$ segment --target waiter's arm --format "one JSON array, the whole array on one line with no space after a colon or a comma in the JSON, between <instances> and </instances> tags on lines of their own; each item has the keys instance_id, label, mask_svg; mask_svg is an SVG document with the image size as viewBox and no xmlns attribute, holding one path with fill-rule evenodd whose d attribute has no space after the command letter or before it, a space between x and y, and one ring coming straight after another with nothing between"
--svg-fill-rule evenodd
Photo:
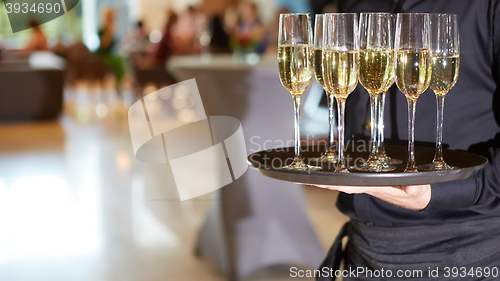
<instances>
[{"instance_id":1,"label":"waiter's arm","mask_svg":"<svg viewBox=\"0 0 500 281\"><path fill-rule=\"evenodd\" d=\"M317 185L318 187L330 189L352 194L356 194L363 193L368 194L395 205L414 210L436 211L466 208L474 208L489 205L496 201L494 204L500 204L500 133L493 140L473 146L470 150L488 157L488 162L484 168L475 175L463 180L427 185L388 187L383 187L343 186Z\"/></svg>"},{"instance_id":2,"label":"waiter's arm","mask_svg":"<svg viewBox=\"0 0 500 281\"><path fill-rule=\"evenodd\" d=\"M430 202L426 210L448 210L452 209L474 207L472 206L480 207L484 205L497 204L492 201L500 202L500 134L497 134L496 138L485 143L479 144L479 151L474 151L482 154L488 158L488 164L474 176L464 180L453 182L434 184L432 186L433 195Z\"/></svg>"},{"instance_id":3,"label":"waiter's arm","mask_svg":"<svg viewBox=\"0 0 500 281\"><path fill-rule=\"evenodd\" d=\"M431 185L400 186L394 187L388 186L376 187L372 186L368 187L364 186L344 186L322 185L315 185L315 186L332 190L336 190L350 194L365 193L373 196L392 204L414 210L422 210L426 208L431 200Z\"/></svg>"}]
</instances>

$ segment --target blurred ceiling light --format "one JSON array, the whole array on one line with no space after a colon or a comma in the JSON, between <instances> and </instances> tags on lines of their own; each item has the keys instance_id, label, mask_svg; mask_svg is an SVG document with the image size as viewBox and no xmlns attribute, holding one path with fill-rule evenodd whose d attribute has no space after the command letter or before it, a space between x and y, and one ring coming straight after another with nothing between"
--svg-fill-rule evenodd
<instances>
[{"instance_id":1,"label":"blurred ceiling light","mask_svg":"<svg viewBox=\"0 0 500 281\"><path fill-rule=\"evenodd\" d=\"M163 36L161 31L157 29L155 29L150 32L149 39L151 43L156 43L160 42Z\"/></svg>"},{"instance_id":2,"label":"blurred ceiling light","mask_svg":"<svg viewBox=\"0 0 500 281\"><path fill-rule=\"evenodd\" d=\"M77 116L76 116L78 121L83 122L88 122L90 119L90 115L88 107L79 106L77 110Z\"/></svg>"},{"instance_id":3,"label":"blurred ceiling light","mask_svg":"<svg viewBox=\"0 0 500 281\"><path fill-rule=\"evenodd\" d=\"M196 111L191 109L183 109L178 112L177 117L181 122L188 123L193 122L198 119L198 115Z\"/></svg>"},{"instance_id":4,"label":"blurred ceiling light","mask_svg":"<svg viewBox=\"0 0 500 281\"><path fill-rule=\"evenodd\" d=\"M181 98L175 97L172 101L172 107L177 110L179 110L183 108L183 98Z\"/></svg>"},{"instance_id":5,"label":"blurred ceiling light","mask_svg":"<svg viewBox=\"0 0 500 281\"><path fill-rule=\"evenodd\" d=\"M193 107L194 103L194 100L190 97L177 97L176 95L172 101L172 107L177 110L183 109L185 108L189 108Z\"/></svg>"},{"instance_id":6,"label":"blurred ceiling light","mask_svg":"<svg viewBox=\"0 0 500 281\"><path fill-rule=\"evenodd\" d=\"M169 99L171 96L171 89L168 87L162 89L158 92L160 97L165 100Z\"/></svg>"},{"instance_id":7,"label":"blurred ceiling light","mask_svg":"<svg viewBox=\"0 0 500 281\"><path fill-rule=\"evenodd\" d=\"M93 33L94 34L89 34L89 35L84 37L84 43L90 51L94 52L95 51L99 48L100 44L100 40L97 34Z\"/></svg>"},{"instance_id":8,"label":"blurred ceiling light","mask_svg":"<svg viewBox=\"0 0 500 281\"><path fill-rule=\"evenodd\" d=\"M143 92L143 96L146 96L156 91L157 91L157 87L153 84L148 84L145 88L144 86Z\"/></svg>"},{"instance_id":9,"label":"blurred ceiling light","mask_svg":"<svg viewBox=\"0 0 500 281\"><path fill-rule=\"evenodd\" d=\"M49 48L50 49L51 49L57 45L58 41L58 36L56 34L52 34L48 36L47 40L47 44Z\"/></svg>"},{"instance_id":10,"label":"blurred ceiling light","mask_svg":"<svg viewBox=\"0 0 500 281\"><path fill-rule=\"evenodd\" d=\"M186 86L181 84L181 85L176 86L174 89L174 96L177 98L184 98L188 96L189 96L189 88Z\"/></svg>"},{"instance_id":11,"label":"blurred ceiling light","mask_svg":"<svg viewBox=\"0 0 500 281\"><path fill-rule=\"evenodd\" d=\"M101 103L96 106L96 114L99 118L103 118L107 116L108 112L108 107L104 104Z\"/></svg>"},{"instance_id":12,"label":"blurred ceiling light","mask_svg":"<svg viewBox=\"0 0 500 281\"><path fill-rule=\"evenodd\" d=\"M253 65L259 64L258 63L260 59L259 55L255 53L254 53L247 55L247 60L248 64Z\"/></svg>"},{"instance_id":13,"label":"blurred ceiling light","mask_svg":"<svg viewBox=\"0 0 500 281\"><path fill-rule=\"evenodd\" d=\"M116 163L116 167L119 169L117 170L123 171L125 172L129 170L131 166L131 162L129 154L125 151L121 150L117 152L115 161Z\"/></svg>"},{"instance_id":14,"label":"blurred ceiling light","mask_svg":"<svg viewBox=\"0 0 500 281\"><path fill-rule=\"evenodd\" d=\"M208 33L204 33L200 38L200 44L203 46L208 46L210 44L211 38L209 34Z\"/></svg>"}]
</instances>

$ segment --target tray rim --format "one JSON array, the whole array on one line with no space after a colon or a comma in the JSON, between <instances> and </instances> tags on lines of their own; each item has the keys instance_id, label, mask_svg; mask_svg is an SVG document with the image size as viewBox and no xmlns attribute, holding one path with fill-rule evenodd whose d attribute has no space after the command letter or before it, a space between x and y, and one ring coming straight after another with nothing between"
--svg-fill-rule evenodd
<instances>
[{"instance_id":1,"label":"tray rim","mask_svg":"<svg viewBox=\"0 0 500 281\"><path fill-rule=\"evenodd\" d=\"M392 172L376 173L365 172L335 173L328 171L306 171L286 170L278 168L268 167L264 167L256 161L251 159L254 155L277 150L293 150L293 147L284 147L280 148L268 149L252 153L247 156L247 162L249 166L257 170L264 176L279 180L308 184L329 185L335 185L332 179L337 179L341 182L336 185L359 186L393 186L412 185L431 184L454 181L468 178L474 175L480 170L489 162L487 158L481 155L462 150L446 150L447 152L456 151L461 153L470 154L482 158L483 163L473 166L446 171L420 171L416 173L396 173ZM358 182L367 180L374 181L373 184L365 184ZM300 180L305 177L311 180ZM382 184L385 181L392 183ZM347 182L352 180L353 184ZM413 181L407 184L406 181Z\"/></svg>"}]
</instances>

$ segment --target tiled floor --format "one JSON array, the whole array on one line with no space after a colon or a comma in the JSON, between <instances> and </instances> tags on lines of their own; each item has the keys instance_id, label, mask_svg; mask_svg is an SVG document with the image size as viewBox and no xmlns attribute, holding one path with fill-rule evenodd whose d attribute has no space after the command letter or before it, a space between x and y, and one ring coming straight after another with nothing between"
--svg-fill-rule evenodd
<instances>
[{"instance_id":1,"label":"tiled floor","mask_svg":"<svg viewBox=\"0 0 500 281\"><path fill-rule=\"evenodd\" d=\"M88 121L78 122L74 118L63 117L56 121L26 123L0 124L0 281L153 281L160 280L177 281L220 281L224 280L208 262L195 258L192 254L198 230L205 216L210 199L180 202L173 200L160 200L171 194L175 194L172 177L164 171L162 165L141 163L134 158L127 126L123 116L115 120ZM335 209L336 192L307 187L306 193L311 219L326 252L338 230L346 218ZM250 280L289 280L287 268L276 267L258 273Z\"/></svg>"}]
</instances>

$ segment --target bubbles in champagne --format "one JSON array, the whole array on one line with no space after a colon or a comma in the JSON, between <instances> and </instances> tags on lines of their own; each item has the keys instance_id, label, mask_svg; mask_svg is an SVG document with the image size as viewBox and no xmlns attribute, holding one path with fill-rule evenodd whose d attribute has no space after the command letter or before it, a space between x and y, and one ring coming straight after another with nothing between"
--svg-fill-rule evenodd
<instances>
[{"instance_id":1,"label":"bubbles in champagne","mask_svg":"<svg viewBox=\"0 0 500 281\"><path fill-rule=\"evenodd\" d=\"M302 44L300 45L283 45L279 46L278 55L278 63L280 78L284 87L294 95L301 95L304 90L309 86L312 81L313 73L313 46Z\"/></svg>"},{"instance_id":2,"label":"bubbles in champagne","mask_svg":"<svg viewBox=\"0 0 500 281\"><path fill-rule=\"evenodd\" d=\"M398 87L405 95L409 99L417 99L429 86L431 78L432 68L431 51L427 49L423 49L419 50L399 50L395 52L396 74L396 83Z\"/></svg>"},{"instance_id":3,"label":"bubbles in champagne","mask_svg":"<svg viewBox=\"0 0 500 281\"><path fill-rule=\"evenodd\" d=\"M430 86L436 95L444 95L454 86L456 82L458 77L459 67L459 57L457 54L456 56L442 57L432 57L432 70L431 81Z\"/></svg>"},{"instance_id":4,"label":"bubbles in champagne","mask_svg":"<svg viewBox=\"0 0 500 281\"><path fill-rule=\"evenodd\" d=\"M358 51L347 51L323 50L323 76L325 88L338 99L346 99L351 92L356 88L358 80Z\"/></svg>"},{"instance_id":5,"label":"bubbles in champagne","mask_svg":"<svg viewBox=\"0 0 500 281\"><path fill-rule=\"evenodd\" d=\"M386 92L394 78L394 72L393 53L391 50L375 51L362 50L360 53L360 82L367 91L371 94L378 94L382 92Z\"/></svg>"},{"instance_id":6,"label":"bubbles in champagne","mask_svg":"<svg viewBox=\"0 0 500 281\"><path fill-rule=\"evenodd\" d=\"M320 48L315 48L314 51L314 69L317 81L324 87L323 77L322 64L322 49Z\"/></svg>"}]
</instances>

